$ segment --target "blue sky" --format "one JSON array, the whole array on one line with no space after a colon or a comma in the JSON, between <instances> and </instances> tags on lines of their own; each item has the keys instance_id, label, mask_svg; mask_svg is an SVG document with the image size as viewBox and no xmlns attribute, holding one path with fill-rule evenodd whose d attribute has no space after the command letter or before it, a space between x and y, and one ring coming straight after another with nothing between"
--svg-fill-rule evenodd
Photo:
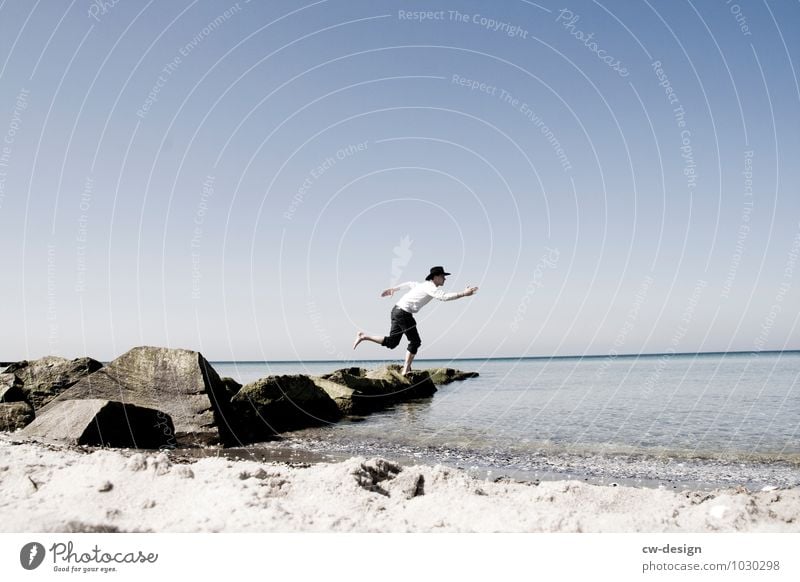
<instances>
[{"instance_id":1,"label":"blue sky","mask_svg":"<svg viewBox=\"0 0 800 582\"><path fill-rule=\"evenodd\" d=\"M422 279L433 264L450 270L448 291L479 284L476 297L427 306L417 317L423 341L420 357L454 357L798 349L800 206L798 187L800 119L798 4L794 2L343 2L90 2L36 3L8 0L0 4L0 238L3 260L1 361L55 354L109 359L141 343L198 349L210 359L348 359L354 332L387 333L392 302L378 294L393 282ZM359 347L358 358L402 357L402 345L394 353L372 344Z\"/></svg>"}]
</instances>

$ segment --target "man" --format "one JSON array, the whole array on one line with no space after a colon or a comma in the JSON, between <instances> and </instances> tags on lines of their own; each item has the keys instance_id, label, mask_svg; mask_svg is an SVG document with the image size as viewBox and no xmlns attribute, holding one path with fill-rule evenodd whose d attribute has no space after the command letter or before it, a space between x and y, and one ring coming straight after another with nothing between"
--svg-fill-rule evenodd
<instances>
[{"instance_id":1,"label":"man","mask_svg":"<svg viewBox=\"0 0 800 582\"><path fill-rule=\"evenodd\" d=\"M370 336L362 332L358 333L353 345L354 350L362 341L367 340L394 349L400 342L404 333L409 341L402 371L403 375L407 375L411 369L412 362L421 344L420 338L413 315L434 298L443 301L448 301L474 295L479 287L467 287L463 292L445 293L441 288L444 284L446 278L450 273L445 272L442 266L433 266L424 282L407 282L385 290L381 293L381 297L391 296L397 291L406 287L410 288L393 307L391 314L391 328L389 336Z\"/></svg>"}]
</instances>

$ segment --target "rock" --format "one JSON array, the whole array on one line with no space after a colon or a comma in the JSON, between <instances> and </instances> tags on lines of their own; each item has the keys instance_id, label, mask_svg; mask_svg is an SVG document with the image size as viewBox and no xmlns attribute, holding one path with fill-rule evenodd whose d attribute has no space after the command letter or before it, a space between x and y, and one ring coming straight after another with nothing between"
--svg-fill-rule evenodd
<instances>
[{"instance_id":1,"label":"rock","mask_svg":"<svg viewBox=\"0 0 800 582\"><path fill-rule=\"evenodd\" d=\"M397 402L417 398L426 398L432 396L437 392L436 386L433 382L429 373L427 370L412 370L409 374L405 376L401 374L402 367L397 364L389 364L389 365L366 372L366 378L380 379L390 383L393 387L393 397Z\"/></svg>"},{"instance_id":2,"label":"rock","mask_svg":"<svg viewBox=\"0 0 800 582\"><path fill-rule=\"evenodd\" d=\"M2 373L0 376L0 402L18 402L24 400L24 395L22 389L23 383L12 373Z\"/></svg>"},{"instance_id":3,"label":"rock","mask_svg":"<svg viewBox=\"0 0 800 582\"><path fill-rule=\"evenodd\" d=\"M24 436L50 439L78 445L155 449L164 446L170 446L174 431L171 418L159 410L137 406L132 404L102 399L85 399L81 400L59 400L43 411L21 432Z\"/></svg>"},{"instance_id":4,"label":"rock","mask_svg":"<svg viewBox=\"0 0 800 582\"><path fill-rule=\"evenodd\" d=\"M281 432L334 422L342 416L334 401L308 377L304 375L281 375L266 377L243 386L230 402L236 418L235 432L242 442L253 442L270 438Z\"/></svg>"},{"instance_id":5,"label":"rock","mask_svg":"<svg viewBox=\"0 0 800 582\"><path fill-rule=\"evenodd\" d=\"M224 388L224 391L229 401L238 393L242 386L242 385L232 378L228 377L222 377L221 381Z\"/></svg>"},{"instance_id":6,"label":"rock","mask_svg":"<svg viewBox=\"0 0 800 582\"><path fill-rule=\"evenodd\" d=\"M434 368L428 370L432 380L437 385L444 385L456 381L462 381L469 378L479 377L479 372L466 372L451 368Z\"/></svg>"},{"instance_id":7,"label":"rock","mask_svg":"<svg viewBox=\"0 0 800 582\"><path fill-rule=\"evenodd\" d=\"M12 373L22 382L23 399L27 401L37 410L45 406L56 397L85 377L102 368L102 363L89 357L84 357L71 360L55 356L47 356L36 360L26 360L10 364L5 370L5 374Z\"/></svg>"},{"instance_id":8,"label":"rock","mask_svg":"<svg viewBox=\"0 0 800 582\"><path fill-rule=\"evenodd\" d=\"M10 403L0 403L0 431L5 431L10 432L20 429L24 427L34 420L35 416L34 409L27 402L12 402Z\"/></svg>"},{"instance_id":9,"label":"rock","mask_svg":"<svg viewBox=\"0 0 800 582\"><path fill-rule=\"evenodd\" d=\"M340 369L328 374L313 378L314 382L334 400L342 413L346 415L360 415L379 410L387 406L401 401L432 396L437 390L426 371L413 371L406 377L400 374L400 366L390 365L385 367L370 371L356 367Z\"/></svg>"},{"instance_id":10,"label":"rock","mask_svg":"<svg viewBox=\"0 0 800 582\"><path fill-rule=\"evenodd\" d=\"M407 500L424 495L425 479L421 473L404 470L400 474L393 478L385 485L390 497L400 497ZM479 488L475 493L486 495Z\"/></svg>"},{"instance_id":11,"label":"rock","mask_svg":"<svg viewBox=\"0 0 800 582\"><path fill-rule=\"evenodd\" d=\"M229 400L222 382L216 372L199 352L187 350L142 346L132 349L117 358L103 368L84 378L53 400L43 411L60 401L96 398L118 401L146 408L156 409L171 417L175 430L172 446L198 446L222 442L224 444L236 442L227 425L230 420Z\"/></svg>"},{"instance_id":12,"label":"rock","mask_svg":"<svg viewBox=\"0 0 800 582\"><path fill-rule=\"evenodd\" d=\"M358 485L368 491L374 492L388 497L390 494L382 485L396 477L403 470L400 466L387 460L379 458L373 458L361 463L351 472Z\"/></svg>"}]
</instances>

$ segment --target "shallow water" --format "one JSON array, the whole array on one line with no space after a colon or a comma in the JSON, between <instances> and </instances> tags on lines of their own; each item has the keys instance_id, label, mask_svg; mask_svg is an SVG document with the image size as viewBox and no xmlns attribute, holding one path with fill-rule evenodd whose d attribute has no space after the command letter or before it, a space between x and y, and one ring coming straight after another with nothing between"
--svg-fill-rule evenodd
<instances>
[{"instance_id":1,"label":"shallow water","mask_svg":"<svg viewBox=\"0 0 800 582\"><path fill-rule=\"evenodd\" d=\"M609 358L499 359L480 360L420 361L418 368L448 366L480 372L480 377L440 387L434 398L400 404L361 419L350 419L336 424L287 434L287 442L268 447L294 447L321 453L375 455L448 464L522 478L576 477L652 484L656 482L800 485L800 352L785 353L636 356ZM244 383L269 374L297 373L320 374L346 365L338 362L213 363L220 375L229 375ZM376 367L377 361L349 364Z\"/></svg>"}]
</instances>

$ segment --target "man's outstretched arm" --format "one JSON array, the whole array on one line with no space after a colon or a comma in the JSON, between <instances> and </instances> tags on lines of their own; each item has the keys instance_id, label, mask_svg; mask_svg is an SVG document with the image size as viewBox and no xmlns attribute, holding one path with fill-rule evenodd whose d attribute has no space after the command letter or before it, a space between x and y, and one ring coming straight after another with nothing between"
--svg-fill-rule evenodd
<instances>
[{"instance_id":1,"label":"man's outstretched arm","mask_svg":"<svg viewBox=\"0 0 800 582\"><path fill-rule=\"evenodd\" d=\"M447 293L441 288L437 288L432 291L428 291L428 294L437 299L443 301L449 301L473 295L478 291L478 287L471 287L467 286L464 291Z\"/></svg>"},{"instance_id":2,"label":"man's outstretched arm","mask_svg":"<svg viewBox=\"0 0 800 582\"><path fill-rule=\"evenodd\" d=\"M409 287L409 288L413 287L418 283L415 281L409 281L400 284L394 287L387 288L381 292L381 297L391 296L397 291L404 288Z\"/></svg>"}]
</instances>

